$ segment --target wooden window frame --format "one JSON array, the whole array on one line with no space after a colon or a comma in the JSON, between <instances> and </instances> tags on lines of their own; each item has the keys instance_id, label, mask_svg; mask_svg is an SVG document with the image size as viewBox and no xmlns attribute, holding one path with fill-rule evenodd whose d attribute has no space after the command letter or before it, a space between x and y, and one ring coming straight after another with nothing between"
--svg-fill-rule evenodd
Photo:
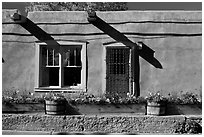
<instances>
[{"instance_id":1,"label":"wooden window frame","mask_svg":"<svg viewBox=\"0 0 204 137\"><path fill-rule=\"evenodd\" d=\"M40 69L42 67L41 64L42 58L41 60L40 47L42 45L47 45L46 43L42 42L36 42L35 45L36 54L35 57L35 85L34 89L36 92L43 91L66 91L70 92L81 91L86 92L87 90L86 72L86 62L87 47L87 43L83 42L78 42L62 41L58 41L60 47L70 46L71 47L77 46L81 46L81 68L82 66L81 73L81 84L76 85L78 86L74 86L64 87L63 84L64 81L63 76L64 72L62 56L63 55L59 54L59 86L51 86L43 87L41 81L42 83L42 73ZM71 67L73 67L72 65Z\"/></svg>"}]
</instances>

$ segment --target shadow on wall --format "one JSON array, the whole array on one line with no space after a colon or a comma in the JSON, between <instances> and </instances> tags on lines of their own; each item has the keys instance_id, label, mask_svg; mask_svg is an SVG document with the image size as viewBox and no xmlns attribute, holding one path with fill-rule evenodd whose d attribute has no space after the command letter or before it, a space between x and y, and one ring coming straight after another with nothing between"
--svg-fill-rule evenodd
<instances>
[{"instance_id":1,"label":"shadow on wall","mask_svg":"<svg viewBox=\"0 0 204 137\"><path fill-rule=\"evenodd\" d=\"M15 22L15 23L19 24L25 29L33 35L39 40L45 42L48 46L48 48L51 48L56 50L57 51L59 50L60 44L55 41L53 37L52 37L47 33L39 27L33 22L27 18L17 13L15 13L12 18ZM119 42L123 43L125 45L130 48L140 48L137 44L128 39L125 35L121 33L117 30L104 21L98 17L93 13L87 13L89 14L88 21L101 30L112 38ZM142 43L142 49L137 52L134 53L139 55L140 56L155 67L158 68L162 69L162 65L161 64L154 56L154 51L146 45L144 43L140 42L141 45Z\"/></svg>"},{"instance_id":2,"label":"shadow on wall","mask_svg":"<svg viewBox=\"0 0 204 137\"><path fill-rule=\"evenodd\" d=\"M101 30L115 40L122 43L128 47L130 48L134 48L139 49L140 47L135 43L128 39L125 35L121 33L117 30L104 21L96 15L96 13L92 11L88 12L88 21L94 25L96 27ZM140 56L156 68L158 68L162 69L162 65L161 64L154 56L154 51L142 42L139 43L142 44L142 49L134 53Z\"/></svg>"},{"instance_id":3,"label":"shadow on wall","mask_svg":"<svg viewBox=\"0 0 204 137\"><path fill-rule=\"evenodd\" d=\"M141 45L142 45L142 50L141 47L137 44L135 43L130 40L123 34L98 17L97 17L95 12L88 12L89 18L88 16L88 21L96 27L101 30L115 40L122 43L128 47L132 49L136 49L137 50L133 50L133 58L132 58L135 65L132 66L134 71L135 71L134 76L134 80L136 83L135 88L137 92L136 96L139 96L140 91L139 84L140 86L139 79L139 56L140 56L156 68L158 68L162 69L162 65L161 64L154 56L154 51L142 42L138 43ZM20 25L38 39L38 40L46 43L48 48L55 49L58 53L60 45L56 40L55 42L54 38L51 35L46 32L39 27L33 22L29 19L17 13L15 13L12 18L15 22L15 23Z\"/></svg>"},{"instance_id":4,"label":"shadow on wall","mask_svg":"<svg viewBox=\"0 0 204 137\"><path fill-rule=\"evenodd\" d=\"M142 45L142 49L138 51L140 56L155 67L156 68L162 69L163 68L161 64L154 56L155 51L154 51L142 42L140 42Z\"/></svg>"},{"instance_id":5,"label":"shadow on wall","mask_svg":"<svg viewBox=\"0 0 204 137\"><path fill-rule=\"evenodd\" d=\"M39 27L33 22L27 18L17 13L14 13L13 17L12 18L15 22L16 23L20 25L34 36L39 40L46 43L48 48L55 49L57 51L59 51L60 44L55 41L53 37L52 37L47 33Z\"/></svg>"}]
</instances>

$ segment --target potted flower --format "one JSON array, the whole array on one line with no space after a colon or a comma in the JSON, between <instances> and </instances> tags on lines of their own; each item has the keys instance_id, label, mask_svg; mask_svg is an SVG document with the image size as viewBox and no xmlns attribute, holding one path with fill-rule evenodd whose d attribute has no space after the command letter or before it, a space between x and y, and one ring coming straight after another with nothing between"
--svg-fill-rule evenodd
<instances>
[{"instance_id":1,"label":"potted flower","mask_svg":"<svg viewBox=\"0 0 204 137\"><path fill-rule=\"evenodd\" d=\"M44 97L45 103L45 114L56 115L65 114L66 110L66 102L67 102L65 97L64 97L63 93L59 93L49 92L50 93L46 93Z\"/></svg>"},{"instance_id":2,"label":"potted flower","mask_svg":"<svg viewBox=\"0 0 204 137\"><path fill-rule=\"evenodd\" d=\"M166 97L165 99L162 95L161 96L159 92L155 92L157 93L149 93L149 96L146 97L147 103L147 115L155 115L159 116L160 115L164 115L166 110L166 100L167 102Z\"/></svg>"}]
</instances>

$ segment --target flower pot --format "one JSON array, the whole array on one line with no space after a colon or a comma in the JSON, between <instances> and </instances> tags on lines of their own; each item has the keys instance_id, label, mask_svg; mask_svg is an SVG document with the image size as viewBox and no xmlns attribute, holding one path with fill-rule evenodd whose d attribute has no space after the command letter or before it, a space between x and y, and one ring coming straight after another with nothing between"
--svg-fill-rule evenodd
<instances>
[{"instance_id":1,"label":"flower pot","mask_svg":"<svg viewBox=\"0 0 204 137\"><path fill-rule=\"evenodd\" d=\"M166 107L166 103L164 102L159 103L157 102L147 102L147 115L156 115L157 116L166 114L165 113Z\"/></svg>"},{"instance_id":2,"label":"flower pot","mask_svg":"<svg viewBox=\"0 0 204 137\"><path fill-rule=\"evenodd\" d=\"M65 101L53 101L45 100L45 114L52 115L61 115L65 114L66 106L66 105Z\"/></svg>"}]
</instances>

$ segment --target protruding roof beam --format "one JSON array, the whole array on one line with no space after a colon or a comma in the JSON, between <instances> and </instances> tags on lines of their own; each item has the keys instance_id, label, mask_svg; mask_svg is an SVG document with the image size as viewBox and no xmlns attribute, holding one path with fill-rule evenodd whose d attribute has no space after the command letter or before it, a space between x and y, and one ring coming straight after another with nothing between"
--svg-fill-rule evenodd
<instances>
[{"instance_id":1,"label":"protruding roof beam","mask_svg":"<svg viewBox=\"0 0 204 137\"><path fill-rule=\"evenodd\" d=\"M89 10L88 13L88 18L87 18L89 22L102 31L118 42L120 42L122 43L126 46L132 49L133 48L137 49L136 53L135 51L136 56L141 56L143 58L155 67L158 68L162 68L162 66L160 62L154 57L154 53L155 51L150 48L142 42L135 43L130 40L123 34L114 28L97 16L95 11L93 11Z\"/></svg>"},{"instance_id":2,"label":"protruding roof beam","mask_svg":"<svg viewBox=\"0 0 204 137\"><path fill-rule=\"evenodd\" d=\"M47 33L39 27L33 22L29 19L17 13L13 13L15 14L10 18L14 20L14 22L20 25L34 36L39 40L46 43L48 48L55 49L57 51L59 51L60 44L55 41L53 37L49 34Z\"/></svg>"}]
</instances>

